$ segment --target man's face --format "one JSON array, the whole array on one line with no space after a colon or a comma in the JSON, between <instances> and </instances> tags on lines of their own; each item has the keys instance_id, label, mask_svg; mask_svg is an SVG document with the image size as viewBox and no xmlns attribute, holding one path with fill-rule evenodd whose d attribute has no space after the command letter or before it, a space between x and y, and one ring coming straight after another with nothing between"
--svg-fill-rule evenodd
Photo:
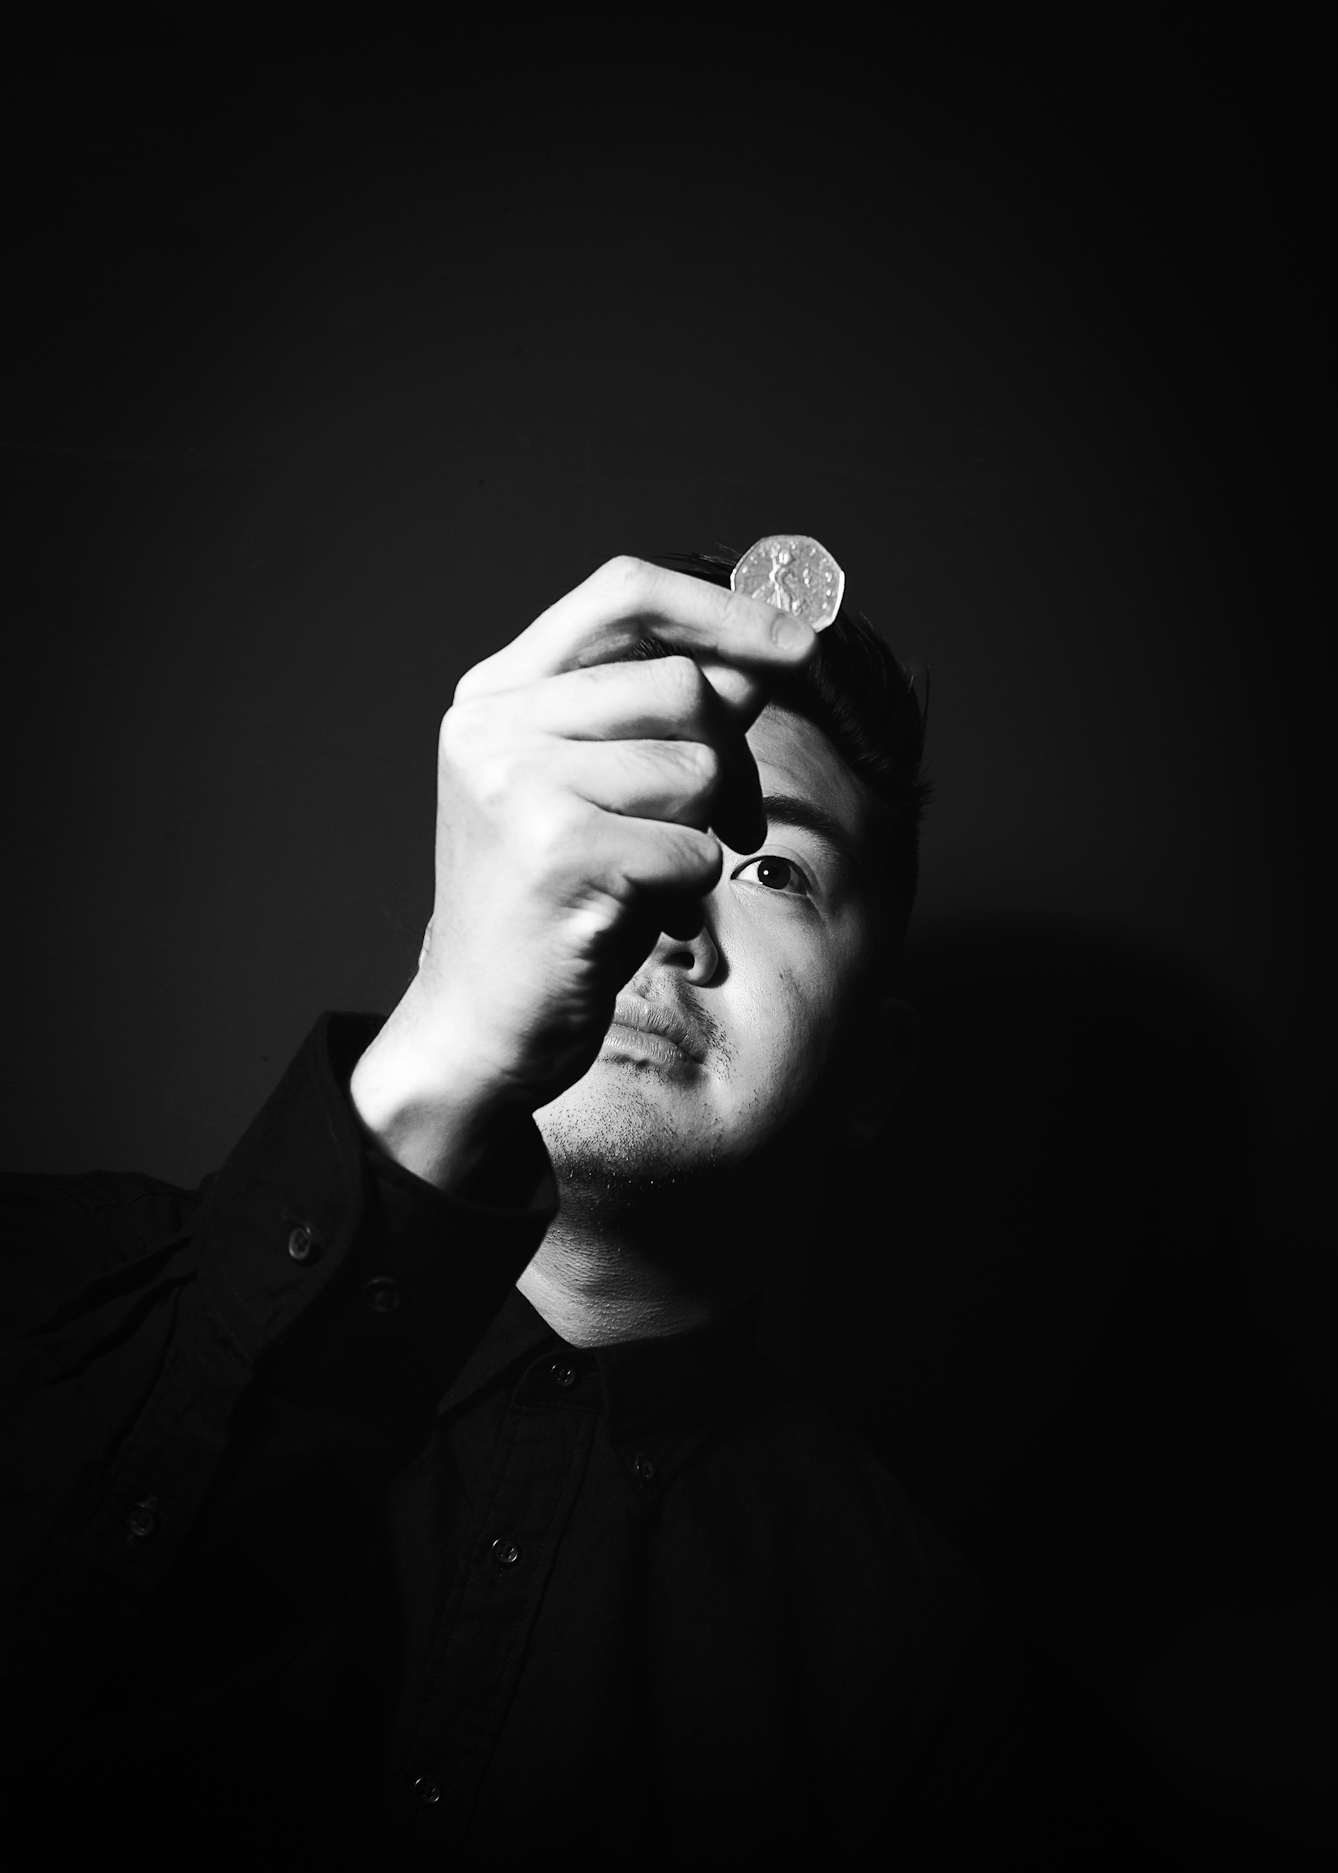
<instances>
[{"instance_id":1,"label":"man's face","mask_svg":"<svg viewBox=\"0 0 1338 1873\"><path fill-rule=\"evenodd\" d=\"M839 1126L847 1076L860 1072L860 1040L876 1029L881 988L873 966L885 937L876 879L881 862L878 807L820 731L805 719L768 706L748 733L768 814L768 836L754 854L725 851L722 878L704 905L704 931L690 942L663 936L624 991L600 1054L585 1076L535 1116L563 1184L612 1187L734 1168L793 1135L814 1147Z\"/></svg>"}]
</instances>

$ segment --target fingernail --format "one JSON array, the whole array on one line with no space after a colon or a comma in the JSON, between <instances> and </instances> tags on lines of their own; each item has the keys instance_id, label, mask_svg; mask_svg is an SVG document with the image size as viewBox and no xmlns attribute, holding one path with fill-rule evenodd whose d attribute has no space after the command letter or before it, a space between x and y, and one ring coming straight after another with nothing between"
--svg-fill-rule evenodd
<instances>
[{"instance_id":1,"label":"fingernail","mask_svg":"<svg viewBox=\"0 0 1338 1873\"><path fill-rule=\"evenodd\" d=\"M779 613L773 623L772 630L773 642L780 648L787 651L797 650L808 642L813 634L809 627L800 620L787 613Z\"/></svg>"}]
</instances>

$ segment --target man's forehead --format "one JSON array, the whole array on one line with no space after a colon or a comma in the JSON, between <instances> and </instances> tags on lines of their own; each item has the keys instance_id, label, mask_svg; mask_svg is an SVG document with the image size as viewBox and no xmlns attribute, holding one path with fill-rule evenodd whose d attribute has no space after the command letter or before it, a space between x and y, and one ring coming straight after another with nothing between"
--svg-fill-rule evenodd
<instances>
[{"instance_id":1,"label":"man's forehead","mask_svg":"<svg viewBox=\"0 0 1338 1873\"><path fill-rule=\"evenodd\" d=\"M869 830L869 817L874 804L871 795L846 764L826 735L812 721L769 703L748 731L747 740L759 768L763 794L778 793L801 797L838 818L862 847Z\"/></svg>"}]
</instances>

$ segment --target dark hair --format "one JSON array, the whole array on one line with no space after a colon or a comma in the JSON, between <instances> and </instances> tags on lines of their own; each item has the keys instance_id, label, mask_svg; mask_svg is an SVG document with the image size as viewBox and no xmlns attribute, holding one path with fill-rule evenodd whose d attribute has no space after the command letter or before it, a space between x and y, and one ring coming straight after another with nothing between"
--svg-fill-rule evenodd
<instances>
[{"instance_id":1,"label":"dark hair","mask_svg":"<svg viewBox=\"0 0 1338 1873\"><path fill-rule=\"evenodd\" d=\"M887 810L889 820L886 860L891 889L904 915L909 915L918 880L920 822L930 797L930 784L921 777L926 719L909 673L867 619L843 606L834 621L820 634L817 652L802 669L779 682L773 692L774 703L810 720L826 735L853 773L865 784ZM738 554L645 554L649 562L728 588Z\"/></svg>"}]
</instances>

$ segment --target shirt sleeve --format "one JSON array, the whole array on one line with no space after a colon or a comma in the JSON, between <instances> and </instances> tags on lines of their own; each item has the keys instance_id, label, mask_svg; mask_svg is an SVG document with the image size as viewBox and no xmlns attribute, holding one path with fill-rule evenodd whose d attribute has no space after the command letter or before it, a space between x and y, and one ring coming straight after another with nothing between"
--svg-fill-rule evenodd
<instances>
[{"instance_id":1,"label":"shirt sleeve","mask_svg":"<svg viewBox=\"0 0 1338 1873\"><path fill-rule=\"evenodd\" d=\"M35 1729L64 1729L184 1552L195 1567L211 1542L238 1543L257 1501L307 1506L323 1494L349 1500L378 1487L426 1431L434 1406L535 1251L557 1207L551 1165L532 1122L497 1151L473 1186L487 1201L443 1195L372 1148L347 1098L348 1075L379 1026L370 1016L325 1015L215 1179L188 1195L143 1179L7 1179L0 1225L29 1320L6 1349L0 1601L1 1699ZM255 1526L282 1567L283 1531L260 1518Z\"/></svg>"}]
</instances>

